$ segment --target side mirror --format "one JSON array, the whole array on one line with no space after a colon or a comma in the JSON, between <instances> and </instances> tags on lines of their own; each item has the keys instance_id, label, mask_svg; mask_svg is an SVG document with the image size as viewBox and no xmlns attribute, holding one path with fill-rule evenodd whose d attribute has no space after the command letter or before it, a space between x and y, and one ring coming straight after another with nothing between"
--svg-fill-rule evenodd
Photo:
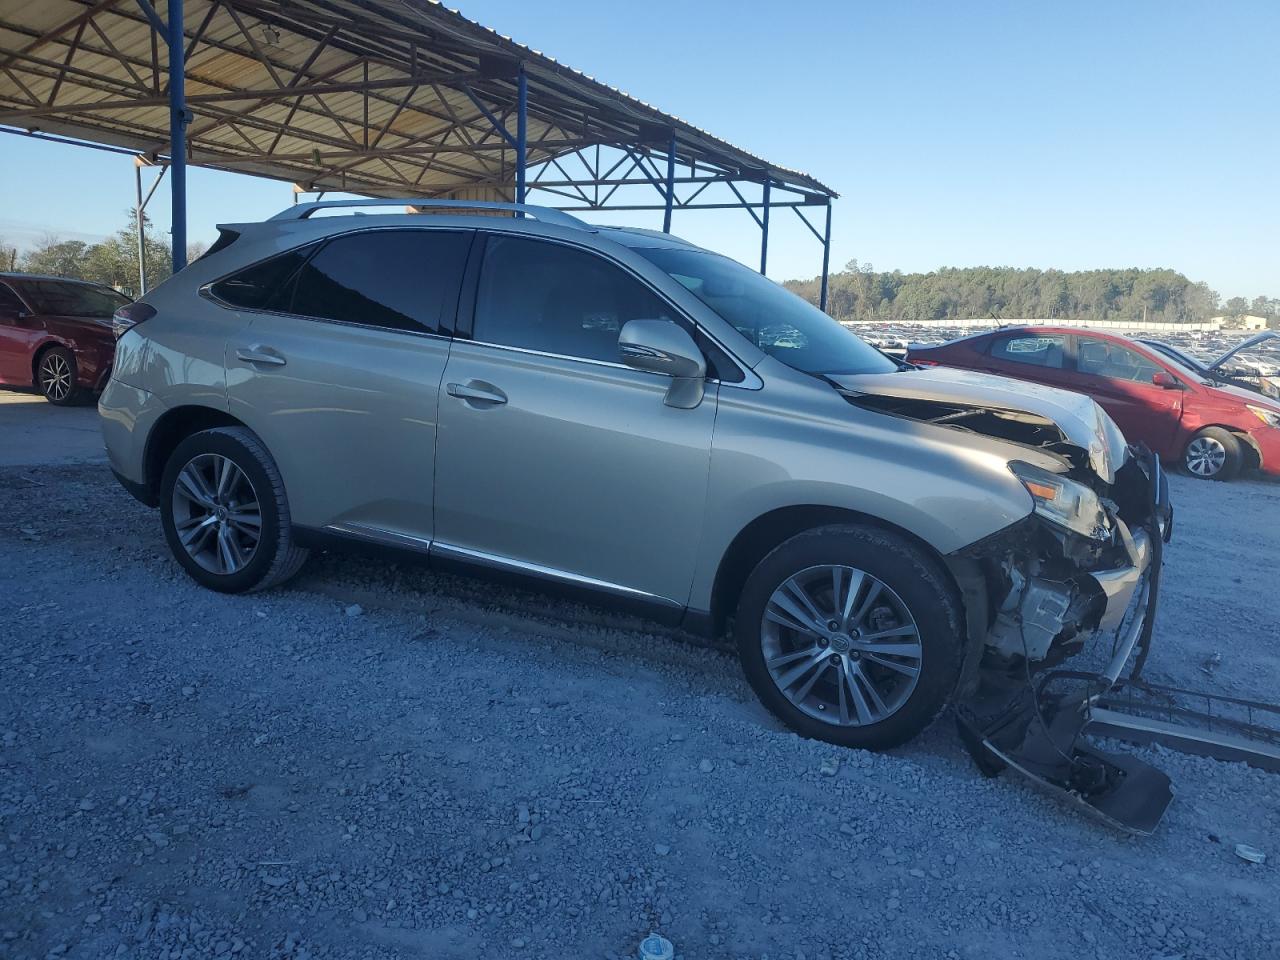
<instances>
[{"instance_id":1,"label":"side mirror","mask_svg":"<svg viewBox=\"0 0 1280 960\"><path fill-rule=\"evenodd\" d=\"M1159 371L1152 375L1152 381L1153 385L1166 389L1173 389L1177 390L1184 389L1183 384L1176 378L1167 372Z\"/></svg>"},{"instance_id":2,"label":"side mirror","mask_svg":"<svg viewBox=\"0 0 1280 960\"><path fill-rule=\"evenodd\" d=\"M672 321L659 319L635 319L627 322L620 332L618 342L619 354L624 363L636 369L666 375L673 378L664 402L669 406L686 409L696 408L702 402L706 372L706 364L702 353L688 332Z\"/></svg>"}]
</instances>

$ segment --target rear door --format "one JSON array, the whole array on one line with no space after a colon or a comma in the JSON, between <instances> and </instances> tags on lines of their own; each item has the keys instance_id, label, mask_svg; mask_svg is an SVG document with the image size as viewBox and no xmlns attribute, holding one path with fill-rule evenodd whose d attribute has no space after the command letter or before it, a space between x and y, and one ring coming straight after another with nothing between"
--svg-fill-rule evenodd
<instances>
[{"instance_id":1,"label":"rear door","mask_svg":"<svg viewBox=\"0 0 1280 960\"><path fill-rule=\"evenodd\" d=\"M476 291L472 339L457 338L448 362L441 399L436 495L436 551L440 556L478 562L679 608L687 603L702 523L716 404L716 384L709 384L702 403L694 409L679 409L663 404L671 379L620 364L617 343L620 327L630 319L665 317L688 325L678 312L635 276L594 251L548 240L496 234L489 236Z\"/></svg>"},{"instance_id":2,"label":"rear door","mask_svg":"<svg viewBox=\"0 0 1280 960\"><path fill-rule=\"evenodd\" d=\"M1152 381L1154 374L1164 372L1178 382L1182 381L1141 352L1112 339L1078 334L1075 338L1075 389L1092 397L1110 414L1130 442L1141 441L1163 456L1174 456L1178 429L1185 390L1157 386Z\"/></svg>"},{"instance_id":3,"label":"rear door","mask_svg":"<svg viewBox=\"0 0 1280 960\"><path fill-rule=\"evenodd\" d=\"M1070 384L1071 377L1068 362L1069 344L1067 335L1058 333L1042 333L1032 330L1020 330L994 335L989 342L984 369L989 372L1073 390Z\"/></svg>"},{"instance_id":4,"label":"rear door","mask_svg":"<svg viewBox=\"0 0 1280 960\"><path fill-rule=\"evenodd\" d=\"M228 344L226 362L230 410L262 437L281 470L296 524L425 549L433 533L432 509L438 392L450 345L447 323L451 323L473 232L398 227L339 235L308 251L306 262L271 261L216 284L210 292L223 298L252 297L262 281L253 271L277 275L268 285L278 292Z\"/></svg>"}]
</instances>

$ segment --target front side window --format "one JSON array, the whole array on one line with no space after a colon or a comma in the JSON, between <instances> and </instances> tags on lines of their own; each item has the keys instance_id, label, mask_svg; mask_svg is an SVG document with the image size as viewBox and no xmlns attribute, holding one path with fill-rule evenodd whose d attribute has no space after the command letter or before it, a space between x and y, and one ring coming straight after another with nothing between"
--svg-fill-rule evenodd
<instances>
[{"instance_id":1,"label":"front side window","mask_svg":"<svg viewBox=\"0 0 1280 960\"><path fill-rule=\"evenodd\" d=\"M997 338L992 344L991 355L995 359L1016 363L1059 369L1063 368L1066 338L1060 335L1023 335L1019 336Z\"/></svg>"},{"instance_id":2,"label":"front side window","mask_svg":"<svg viewBox=\"0 0 1280 960\"><path fill-rule=\"evenodd\" d=\"M900 367L815 306L730 258L695 249L664 247L632 248L672 277L760 349L796 369L811 374L848 374L894 372Z\"/></svg>"},{"instance_id":3,"label":"front side window","mask_svg":"<svg viewBox=\"0 0 1280 960\"><path fill-rule=\"evenodd\" d=\"M493 235L488 239L477 294L473 337L477 341L521 348L563 356L619 363L618 337L623 325L631 319L675 319L670 308L636 279L596 254L556 243L511 236Z\"/></svg>"},{"instance_id":4,"label":"front side window","mask_svg":"<svg viewBox=\"0 0 1280 960\"><path fill-rule=\"evenodd\" d=\"M90 284L51 280L24 279L16 284L37 314L102 318L109 317L120 307L131 302L128 298L112 289Z\"/></svg>"},{"instance_id":5,"label":"front side window","mask_svg":"<svg viewBox=\"0 0 1280 960\"><path fill-rule=\"evenodd\" d=\"M288 312L305 316L370 326L418 332L442 333L446 311L454 302L464 268L471 234L462 232L411 229L370 231L340 236L326 243L297 273Z\"/></svg>"},{"instance_id":6,"label":"front side window","mask_svg":"<svg viewBox=\"0 0 1280 960\"><path fill-rule=\"evenodd\" d=\"M1080 336L1077 341L1077 369L1080 373L1133 382L1151 383L1155 374L1161 371L1160 367L1136 351L1117 343Z\"/></svg>"}]
</instances>

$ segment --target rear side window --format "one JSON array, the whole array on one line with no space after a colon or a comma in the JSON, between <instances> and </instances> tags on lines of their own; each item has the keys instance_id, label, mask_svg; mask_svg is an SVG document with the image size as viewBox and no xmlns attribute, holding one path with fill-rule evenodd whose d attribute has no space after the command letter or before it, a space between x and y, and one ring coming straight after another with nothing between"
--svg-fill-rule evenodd
<instances>
[{"instance_id":1,"label":"rear side window","mask_svg":"<svg viewBox=\"0 0 1280 960\"><path fill-rule=\"evenodd\" d=\"M7 285L0 283L0 311L14 313L25 311L26 307Z\"/></svg>"},{"instance_id":2,"label":"rear side window","mask_svg":"<svg viewBox=\"0 0 1280 960\"><path fill-rule=\"evenodd\" d=\"M282 309L287 292L286 286L315 246L309 245L262 261L214 283L210 289L211 293L220 300L232 306L248 309Z\"/></svg>"},{"instance_id":3,"label":"rear side window","mask_svg":"<svg viewBox=\"0 0 1280 960\"><path fill-rule=\"evenodd\" d=\"M991 354L993 358L1010 362L1057 369L1064 367L1065 337L1060 335L1024 335L998 338L992 343Z\"/></svg>"},{"instance_id":4,"label":"rear side window","mask_svg":"<svg viewBox=\"0 0 1280 960\"><path fill-rule=\"evenodd\" d=\"M620 363L617 342L622 325L633 319L675 319L673 311L640 282L600 256L559 244L516 237L494 235L488 238L475 306L474 339L482 342L517 347L563 356Z\"/></svg>"},{"instance_id":5,"label":"rear side window","mask_svg":"<svg viewBox=\"0 0 1280 960\"><path fill-rule=\"evenodd\" d=\"M442 333L446 310L455 303L472 234L432 230L386 230L350 234L330 240L296 273L289 313L370 326L418 332Z\"/></svg>"}]
</instances>

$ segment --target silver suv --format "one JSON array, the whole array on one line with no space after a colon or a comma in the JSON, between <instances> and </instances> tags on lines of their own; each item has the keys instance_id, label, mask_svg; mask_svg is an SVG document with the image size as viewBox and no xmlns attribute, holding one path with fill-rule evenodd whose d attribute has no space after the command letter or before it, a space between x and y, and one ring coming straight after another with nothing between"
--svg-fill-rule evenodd
<instances>
[{"instance_id":1,"label":"silver suv","mask_svg":"<svg viewBox=\"0 0 1280 960\"><path fill-rule=\"evenodd\" d=\"M765 705L796 731L840 744L883 749L914 737L954 698L974 742L999 750L990 719L1038 673L1087 648L1117 652L1096 674L1112 682L1150 631L1160 539L1169 516L1157 462L1131 449L1095 402L1072 393L960 371L915 368L884 356L814 307L739 264L662 233L591 226L558 211L508 205L413 202L421 217L386 211L389 200L372 215L351 215L341 202L298 205L265 222L227 226L209 253L116 317L122 335L100 413L111 464L124 486L159 513L173 556L200 584L229 593L274 587L298 571L310 549L347 541L396 548L439 563L513 574L574 589L713 636L732 630L747 677Z\"/></svg>"}]
</instances>

